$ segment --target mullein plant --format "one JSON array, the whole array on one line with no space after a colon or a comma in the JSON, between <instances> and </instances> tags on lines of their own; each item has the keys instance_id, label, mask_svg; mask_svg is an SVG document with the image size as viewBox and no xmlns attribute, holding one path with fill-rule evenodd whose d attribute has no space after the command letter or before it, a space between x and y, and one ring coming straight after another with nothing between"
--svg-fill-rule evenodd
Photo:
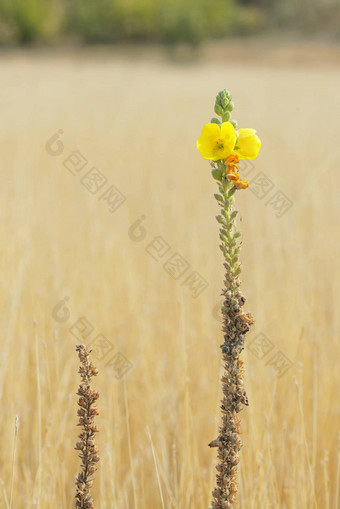
<instances>
[{"instance_id":1,"label":"mullein plant","mask_svg":"<svg viewBox=\"0 0 340 509\"><path fill-rule=\"evenodd\" d=\"M91 388L91 379L99 373L96 367L90 362L89 358L90 352L85 345L77 345L76 348L80 361L79 372L81 379L77 394L79 396L78 403L78 412L79 421L78 426L82 427L79 436L79 440L76 444L75 449L79 451L79 455L82 464L81 469L76 479L76 486L75 507L78 509L94 509L93 499L90 492L93 482L93 475L97 468L97 464L99 460L98 449L95 443L95 434L99 431L94 423L94 418L98 415L98 411L94 404L99 397L99 393L95 391Z\"/></svg>"},{"instance_id":2,"label":"mullein plant","mask_svg":"<svg viewBox=\"0 0 340 509\"><path fill-rule=\"evenodd\" d=\"M261 146L261 142L254 129L237 129L237 122L231 119L231 113L234 107L231 94L228 90L223 90L216 96L215 113L222 119L214 118L203 127L201 135L197 142L197 147L203 158L210 161L213 177L217 182L219 192L214 195L221 210L220 214L216 217L220 228L220 247L224 257L225 277L222 293L224 299L222 307L224 341L221 346L224 368L222 379L223 398L221 402L222 418L218 437L208 445L218 448L218 455L216 485L212 493L213 499L211 505L212 509L230 509L236 502L238 487L237 473L241 446L239 413L248 402L243 380L244 363L239 357L244 348L245 336L254 321L251 314L243 311L245 299L240 290L240 282L241 266L239 260L241 244L241 233L238 229L236 222L237 211L234 206L236 190L247 189L249 183L239 176L238 163L243 159L253 159L257 157Z\"/></svg>"}]
</instances>

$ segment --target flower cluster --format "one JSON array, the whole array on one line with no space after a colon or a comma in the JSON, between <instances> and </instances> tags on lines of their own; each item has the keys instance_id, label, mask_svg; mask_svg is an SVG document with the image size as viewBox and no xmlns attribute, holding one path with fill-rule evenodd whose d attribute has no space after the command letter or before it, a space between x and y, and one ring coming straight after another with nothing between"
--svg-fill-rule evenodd
<instances>
[{"instance_id":1,"label":"flower cluster","mask_svg":"<svg viewBox=\"0 0 340 509\"><path fill-rule=\"evenodd\" d=\"M236 130L237 123L230 119L231 112L234 106L229 91L223 90L217 95L215 106L215 112L222 117L222 122L215 118L203 127L201 135L197 141L197 147L203 158L218 163L219 170L222 171L222 176L226 176L233 182L236 189L245 189L248 185L247 181L239 179L237 163L242 159L253 159L258 156L261 146L261 142L254 129L247 128L243 128Z\"/></svg>"}]
</instances>

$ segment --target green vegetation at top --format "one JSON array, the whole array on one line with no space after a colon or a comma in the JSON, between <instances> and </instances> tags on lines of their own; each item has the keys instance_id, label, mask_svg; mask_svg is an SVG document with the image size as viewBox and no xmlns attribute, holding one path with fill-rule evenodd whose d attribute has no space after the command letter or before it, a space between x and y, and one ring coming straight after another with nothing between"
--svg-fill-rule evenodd
<instances>
[{"instance_id":1,"label":"green vegetation at top","mask_svg":"<svg viewBox=\"0 0 340 509\"><path fill-rule=\"evenodd\" d=\"M144 41L167 43L172 44L180 42L196 44L209 38L215 38L238 34L244 35L275 26L304 28L313 30L321 26L327 27L338 26L334 20L339 20L338 0L329 0L325 3L320 0L312 0L307 4L293 0L283 2L279 0L0 0L0 44L26 43L52 43L65 39L76 39L90 43L111 43L123 41L137 42Z\"/></svg>"}]
</instances>

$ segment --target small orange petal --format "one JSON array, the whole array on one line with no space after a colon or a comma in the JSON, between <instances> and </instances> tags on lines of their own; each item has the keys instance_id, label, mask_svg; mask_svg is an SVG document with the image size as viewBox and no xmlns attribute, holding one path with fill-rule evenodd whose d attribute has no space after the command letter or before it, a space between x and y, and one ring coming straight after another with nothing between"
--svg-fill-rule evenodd
<instances>
[{"instance_id":1,"label":"small orange petal","mask_svg":"<svg viewBox=\"0 0 340 509\"><path fill-rule=\"evenodd\" d=\"M225 159L226 163L231 165L235 165L239 163L239 158L237 154L236 153L232 153Z\"/></svg>"},{"instance_id":2,"label":"small orange petal","mask_svg":"<svg viewBox=\"0 0 340 509\"><path fill-rule=\"evenodd\" d=\"M229 179L230 180L234 182L237 182L239 179L239 173L237 172L231 172L227 174L227 175Z\"/></svg>"},{"instance_id":3,"label":"small orange petal","mask_svg":"<svg viewBox=\"0 0 340 509\"><path fill-rule=\"evenodd\" d=\"M248 188L249 184L246 180L239 180L235 182L234 183L234 187L235 185L236 189L244 189Z\"/></svg>"},{"instance_id":4,"label":"small orange petal","mask_svg":"<svg viewBox=\"0 0 340 509\"><path fill-rule=\"evenodd\" d=\"M227 167L227 173L233 173L238 171L238 167L237 165L233 165L229 164Z\"/></svg>"}]
</instances>

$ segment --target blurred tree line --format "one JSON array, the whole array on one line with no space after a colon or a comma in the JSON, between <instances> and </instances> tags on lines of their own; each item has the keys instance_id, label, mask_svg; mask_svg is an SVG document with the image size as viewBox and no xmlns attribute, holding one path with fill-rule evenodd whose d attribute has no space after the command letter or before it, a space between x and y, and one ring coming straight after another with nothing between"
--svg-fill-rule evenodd
<instances>
[{"instance_id":1,"label":"blurred tree line","mask_svg":"<svg viewBox=\"0 0 340 509\"><path fill-rule=\"evenodd\" d=\"M339 35L340 7L340 0L0 0L0 44L56 43L62 40L78 40L88 43L140 42L144 41L174 44L181 42L196 44L204 40L232 35L245 35L272 29L277 27L307 31L325 31L335 35Z\"/></svg>"}]
</instances>

